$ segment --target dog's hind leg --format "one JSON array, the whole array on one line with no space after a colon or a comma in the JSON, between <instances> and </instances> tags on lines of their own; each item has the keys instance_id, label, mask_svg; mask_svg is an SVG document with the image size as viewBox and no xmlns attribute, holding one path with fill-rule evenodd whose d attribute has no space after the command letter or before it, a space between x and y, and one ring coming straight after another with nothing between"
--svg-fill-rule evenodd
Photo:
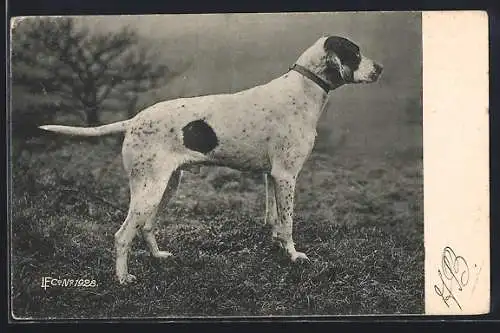
<instances>
[{"instance_id":1,"label":"dog's hind leg","mask_svg":"<svg viewBox=\"0 0 500 333\"><path fill-rule=\"evenodd\" d=\"M172 173L177 169L177 165L162 165L158 159L156 160L150 160L146 163L137 163L140 168L130 170L130 205L127 217L121 227L115 234L116 262L116 274L118 279L121 284L132 282L136 279L133 275L128 273L128 254L133 240L136 235L139 228L143 228L150 221L155 218L155 216Z\"/></svg>"},{"instance_id":2,"label":"dog's hind leg","mask_svg":"<svg viewBox=\"0 0 500 333\"><path fill-rule=\"evenodd\" d=\"M145 240L150 250L153 257L160 258L166 258L172 256L172 253L165 251L160 251L154 233L156 227L156 223L157 219L153 217L148 219L142 229L142 233ZM178 169L173 172L170 178L166 189L163 195L160 206L157 210L160 211L166 206L168 202L173 196L177 190L180 182L182 171Z\"/></svg>"}]
</instances>

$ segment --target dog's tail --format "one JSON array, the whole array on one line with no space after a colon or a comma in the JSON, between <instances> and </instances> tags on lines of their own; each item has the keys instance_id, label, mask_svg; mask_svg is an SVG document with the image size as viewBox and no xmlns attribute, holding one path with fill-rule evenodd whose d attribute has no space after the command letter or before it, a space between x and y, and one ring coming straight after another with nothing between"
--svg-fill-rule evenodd
<instances>
[{"instance_id":1,"label":"dog's tail","mask_svg":"<svg viewBox=\"0 0 500 333\"><path fill-rule=\"evenodd\" d=\"M109 124L96 127L76 127L72 126L52 125L43 125L38 128L48 131L71 135L92 137L105 135L124 132L125 131L130 120L121 121Z\"/></svg>"}]
</instances>

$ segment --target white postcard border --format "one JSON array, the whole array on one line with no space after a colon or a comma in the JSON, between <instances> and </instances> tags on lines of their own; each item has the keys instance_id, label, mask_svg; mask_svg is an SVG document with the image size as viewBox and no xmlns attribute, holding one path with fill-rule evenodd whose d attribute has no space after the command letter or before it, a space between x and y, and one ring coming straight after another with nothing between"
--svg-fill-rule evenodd
<instances>
[{"instance_id":1,"label":"white postcard border","mask_svg":"<svg viewBox=\"0 0 500 333\"><path fill-rule=\"evenodd\" d=\"M485 11L438 11L440 12L422 12L423 63L424 189L425 284L425 313L433 315L487 314L490 308L489 229L489 154L488 109L488 17Z\"/></svg>"}]
</instances>

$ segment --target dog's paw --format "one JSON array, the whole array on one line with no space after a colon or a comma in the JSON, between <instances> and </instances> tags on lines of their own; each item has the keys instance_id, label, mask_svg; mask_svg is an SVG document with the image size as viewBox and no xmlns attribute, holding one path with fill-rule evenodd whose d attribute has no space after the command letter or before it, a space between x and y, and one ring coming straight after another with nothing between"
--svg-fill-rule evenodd
<instances>
[{"instance_id":1,"label":"dog's paw","mask_svg":"<svg viewBox=\"0 0 500 333\"><path fill-rule=\"evenodd\" d=\"M158 258L160 259L172 257L174 255L171 252L167 251L160 251L152 256L156 257L154 258Z\"/></svg>"},{"instance_id":2,"label":"dog's paw","mask_svg":"<svg viewBox=\"0 0 500 333\"><path fill-rule=\"evenodd\" d=\"M305 261L309 262L310 260L305 253L299 252L293 252L295 253L291 253L291 260L292 262Z\"/></svg>"},{"instance_id":3,"label":"dog's paw","mask_svg":"<svg viewBox=\"0 0 500 333\"><path fill-rule=\"evenodd\" d=\"M127 273L127 274L124 275L119 277L118 278L120 284L123 285L134 282L137 280L136 276Z\"/></svg>"}]
</instances>

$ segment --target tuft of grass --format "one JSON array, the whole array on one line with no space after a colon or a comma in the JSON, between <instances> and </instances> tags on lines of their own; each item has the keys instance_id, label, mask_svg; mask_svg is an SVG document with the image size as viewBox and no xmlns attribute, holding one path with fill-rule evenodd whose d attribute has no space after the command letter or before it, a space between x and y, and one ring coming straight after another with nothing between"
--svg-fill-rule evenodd
<instances>
[{"instance_id":1,"label":"tuft of grass","mask_svg":"<svg viewBox=\"0 0 500 333\"><path fill-rule=\"evenodd\" d=\"M270 225L262 225L264 210L264 191L262 178L220 168L203 168L199 174L187 173L177 194L158 218L160 225L156 235L161 248L175 253L173 258L161 260L150 257L143 239L136 237L129 259L129 270L138 277L137 283L124 287L119 285L114 276L114 234L125 217L128 203L128 185L120 163L107 144L72 143L45 154L21 154L14 166L12 237L12 270L13 306L15 317L48 318L137 318L187 316L246 316L379 314L423 312L424 264L421 161L415 151L392 156L384 161L338 158L314 152L300 174L297 190L294 236L297 249L307 253L311 262L292 264L284 252L271 242ZM40 287L43 277L96 279L97 286L84 288Z\"/></svg>"}]
</instances>

